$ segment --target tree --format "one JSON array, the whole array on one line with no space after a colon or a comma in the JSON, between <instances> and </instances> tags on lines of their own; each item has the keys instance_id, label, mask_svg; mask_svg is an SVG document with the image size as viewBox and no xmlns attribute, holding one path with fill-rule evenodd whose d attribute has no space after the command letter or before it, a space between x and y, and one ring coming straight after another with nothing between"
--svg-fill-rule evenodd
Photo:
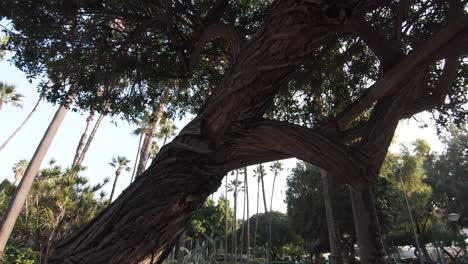
<instances>
[{"instance_id":1,"label":"tree","mask_svg":"<svg viewBox=\"0 0 468 264\"><path fill-rule=\"evenodd\" d=\"M0 257L2 256L7 242L13 229L17 219L32 187L35 178L39 171L40 166L67 112L67 105L61 105L55 114L35 152L29 163L17 189L10 201L8 208L5 213L0 231Z\"/></svg>"},{"instance_id":2,"label":"tree","mask_svg":"<svg viewBox=\"0 0 468 264\"><path fill-rule=\"evenodd\" d=\"M106 115L105 113L100 114L93 128L89 137L87 137L87 132L91 123L93 120L94 116L94 112L91 112L86 121L87 122L84 133L82 135L78 144L73 163L74 166L80 166L82 163L90 146L99 127L103 119Z\"/></svg>"},{"instance_id":3,"label":"tree","mask_svg":"<svg viewBox=\"0 0 468 264\"><path fill-rule=\"evenodd\" d=\"M156 137L159 139L163 139L163 141L162 146L166 145L166 143L167 139L176 135L177 126L170 120L167 118L162 118L160 124L160 128L158 132L156 133Z\"/></svg>"},{"instance_id":4,"label":"tree","mask_svg":"<svg viewBox=\"0 0 468 264\"><path fill-rule=\"evenodd\" d=\"M22 107L22 103L21 101L24 96L21 94L16 92L16 90L15 86L2 82L0 82L0 110L2 109L5 104L10 104L16 107Z\"/></svg>"},{"instance_id":5,"label":"tree","mask_svg":"<svg viewBox=\"0 0 468 264\"><path fill-rule=\"evenodd\" d=\"M115 168L116 168L115 175L115 177L112 189L109 200L109 204L110 202L111 204L114 193L117 181L119 176L121 175L122 171L127 171L128 173L131 169L131 167L127 165L131 162L126 157L122 156L116 156L118 157L113 157L109 163L109 165Z\"/></svg>"},{"instance_id":6,"label":"tree","mask_svg":"<svg viewBox=\"0 0 468 264\"><path fill-rule=\"evenodd\" d=\"M59 2L51 4L30 0L1 2L0 16L10 20L12 29L8 48L16 52L12 61L30 76L37 76L46 67L52 81L39 87L53 102L64 101L63 90L55 83L65 75L69 82L85 88L77 98L77 107L87 109L101 99L97 98L98 87L106 87L113 82L118 89L108 90L102 98L112 98L113 109L129 119L142 112L147 105L158 106L165 91L169 91L171 99L167 112L174 115L192 111L196 116L173 141L164 147L150 166L109 209L67 243L57 247L53 262L64 262L68 258L78 258L88 263L112 261L122 263L141 261L152 253L160 262L165 257L206 197L216 190L226 172L249 165L292 157L296 157L324 169L341 180L359 188L374 184L399 120L425 110L433 110L440 123L461 122L466 117L465 88L462 77L466 70L466 62L460 59L466 52L464 43L467 24L462 1L415 1L407 6L394 2L370 0L355 1L225 1L201 1L194 5L185 2L171 1L140 3L113 1L105 4L84 2L65 4ZM143 219L138 224L125 221L129 215L139 215ZM94 247L104 237L114 243L98 248ZM132 240L125 230L133 229L132 236L146 237L139 241ZM169 232L167 223L171 223L179 219ZM120 248L132 248L127 252L118 252ZM154 186L164 191L155 193ZM379 256L376 263L384 261ZM319 118L318 112L326 113Z\"/></svg>"},{"instance_id":7,"label":"tree","mask_svg":"<svg viewBox=\"0 0 468 264\"><path fill-rule=\"evenodd\" d=\"M37 102L31 111L25 119L17 129L10 135L0 147L0 151L3 150L3 149L13 138L24 126L30 118L32 115L36 110L39 105L40 102L42 98L39 98Z\"/></svg>"},{"instance_id":8,"label":"tree","mask_svg":"<svg viewBox=\"0 0 468 264\"><path fill-rule=\"evenodd\" d=\"M17 182L21 181L22 178L24 174L29 163L27 160L21 160L14 164L12 169L15 174L15 179L14 184L16 185Z\"/></svg>"},{"instance_id":9,"label":"tree","mask_svg":"<svg viewBox=\"0 0 468 264\"><path fill-rule=\"evenodd\" d=\"M268 226L269 237L268 252L271 252L271 244L272 238L271 240L272 224L271 225L272 218L272 214L271 214L273 210L272 211L273 204L274 190L276 178L281 171L283 170L282 165L283 164L279 161L275 161L270 166L270 170L273 174L274 178L273 179L271 195L270 204L270 220ZM262 179L263 181L263 176Z\"/></svg>"},{"instance_id":10,"label":"tree","mask_svg":"<svg viewBox=\"0 0 468 264\"><path fill-rule=\"evenodd\" d=\"M57 165L52 159L48 166L42 169L34 181L32 190L28 197L28 215L21 214L12 235L6 253L6 263L15 256L15 262L10 263L30 263L25 260L18 260L23 252L31 252L27 255L32 256L31 263L42 264L47 263L52 247L65 236L76 230L87 222L98 212L105 207L107 200L102 192L102 188L109 180L90 186L87 179L79 174L85 169L76 167L65 169ZM4 182L0 189L0 213L4 214L10 196L14 193L14 186L10 183Z\"/></svg>"},{"instance_id":11,"label":"tree","mask_svg":"<svg viewBox=\"0 0 468 264\"><path fill-rule=\"evenodd\" d=\"M232 230L232 254L234 254L234 261L236 264L238 260L237 257L237 207L237 202L238 192L240 192L244 191L244 189L242 185L242 181L238 180L238 176L239 172L237 169L234 173L234 171L231 173L236 175L236 179L231 181L228 186L228 192L233 192L234 202L234 222Z\"/></svg>"},{"instance_id":12,"label":"tree","mask_svg":"<svg viewBox=\"0 0 468 264\"><path fill-rule=\"evenodd\" d=\"M247 219L246 230L247 254L247 262L250 263L250 245L251 247L250 238L250 219L249 208L250 204L249 195L248 178L247 171L247 167L244 167L244 177L245 193L246 207Z\"/></svg>"}]
</instances>

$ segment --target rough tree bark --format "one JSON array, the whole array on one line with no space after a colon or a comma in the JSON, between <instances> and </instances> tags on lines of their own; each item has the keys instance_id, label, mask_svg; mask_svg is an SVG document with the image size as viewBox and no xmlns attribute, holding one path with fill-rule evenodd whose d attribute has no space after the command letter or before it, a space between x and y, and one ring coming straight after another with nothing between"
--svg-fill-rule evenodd
<instances>
[{"instance_id":1,"label":"rough tree bark","mask_svg":"<svg viewBox=\"0 0 468 264\"><path fill-rule=\"evenodd\" d=\"M363 190L356 190L350 187L354 223L357 240L358 249L361 262L365 264L381 263L385 263L384 257L385 255L384 247L374 201L373 194L370 188Z\"/></svg>"},{"instance_id":2,"label":"rough tree bark","mask_svg":"<svg viewBox=\"0 0 468 264\"><path fill-rule=\"evenodd\" d=\"M50 261L51 264L64 263L137 263L152 255L155 263L161 263L204 200L219 187L223 176L228 171L250 165L291 157L296 157L324 169L329 173L359 189L363 189L374 182L399 119L405 114L418 111L414 105L416 94L407 92L414 90L415 84L401 85L407 81L409 76L415 76L437 58L444 57L440 52L447 49L460 33L466 32L468 19L464 18L443 30L427 43L401 59L358 100L322 128L312 129L272 120L262 120L264 113L281 87L307 55L332 37L341 29L340 25L348 23L348 18L360 14L352 8L369 9L384 1L362 1L356 6L352 0L343 8L324 11L317 1L280 0L273 3L268 16L260 30L239 47L232 43L233 57L232 67L227 71L220 88L214 90L202 111L172 142L163 147L147 171L143 173L107 208L93 220L57 247ZM355 138L360 138L359 144L349 146L343 139L349 135L347 124L362 112L372 108L374 112Z\"/></svg>"}]
</instances>

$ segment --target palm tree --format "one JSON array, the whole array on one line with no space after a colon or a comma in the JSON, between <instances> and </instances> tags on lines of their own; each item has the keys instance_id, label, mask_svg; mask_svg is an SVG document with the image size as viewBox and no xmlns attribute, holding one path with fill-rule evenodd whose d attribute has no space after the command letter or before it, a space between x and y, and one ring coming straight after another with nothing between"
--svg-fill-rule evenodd
<instances>
[{"instance_id":1,"label":"palm tree","mask_svg":"<svg viewBox=\"0 0 468 264\"><path fill-rule=\"evenodd\" d=\"M142 122L144 130L144 135L143 142L140 149L140 155L136 173L136 178L146 169L146 165L148 160L150 156L151 145L153 141L156 134L156 129L158 125L164 111L164 104L160 104L159 108L153 110L151 114L145 114L142 119Z\"/></svg>"},{"instance_id":2,"label":"palm tree","mask_svg":"<svg viewBox=\"0 0 468 264\"><path fill-rule=\"evenodd\" d=\"M78 154L78 157L73 163L74 166L80 166L82 163L85 157L88 150L89 150L90 146L103 119L106 115L106 113L101 113L92 130L90 135L86 141L86 144L80 146L80 144L84 143L84 141L79 143L77 149L77 153L76 151L75 158ZM87 131L85 130L84 134L82 136L82 140L84 135L85 138L86 136ZM87 128L88 126L88 118L87 120ZM80 148L82 148L81 152Z\"/></svg>"},{"instance_id":3,"label":"palm tree","mask_svg":"<svg viewBox=\"0 0 468 264\"><path fill-rule=\"evenodd\" d=\"M109 200L109 205L112 201L116 185L118 178L123 170L129 172L131 169L131 167L127 165L131 162L125 157L120 155L115 158L114 156L108 164L113 167L116 168L115 174L115 178Z\"/></svg>"},{"instance_id":4,"label":"palm tree","mask_svg":"<svg viewBox=\"0 0 468 264\"><path fill-rule=\"evenodd\" d=\"M40 103L42 98L39 98L37 102L31 111L25 119L21 124L8 138L0 147L0 152L12 139L24 126L30 118L32 115L36 110Z\"/></svg>"},{"instance_id":5,"label":"palm tree","mask_svg":"<svg viewBox=\"0 0 468 264\"><path fill-rule=\"evenodd\" d=\"M227 261L228 244L228 240L227 236L228 230L228 174L226 174L225 179L225 200L226 204L225 205L225 239L224 260L224 264L227 264L228 259Z\"/></svg>"},{"instance_id":6,"label":"palm tree","mask_svg":"<svg viewBox=\"0 0 468 264\"><path fill-rule=\"evenodd\" d=\"M163 143L162 145L163 147L166 143L167 139L176 135L177 126L170 120L166 118L163 117L161 120L160 127L160 129L156 136L159 139L163 139Z\"/></svg>"},{"instance_id":7,"label":"palm tree","mask_svg":"<svg viewBox=\"0 0 468 264\"><path fill-rule=\"evenodd\" d=\"M35 178L39 171L40 166L68 110L66 104L62 104L58 109L54 116L38 146L22 178L15 194L11 199L5 214L0 231L0 259L3 255L6 244L10 236L19 215L31 189Z\"/></svg>"},{"instance_id":8,"label":"palm tree","mask_svg":"<svg viewBox=\"0 0 468 264\"><path fill-rule=\"evenodd\" d=\"M249 195L248 182L247 171L247 167L244 167L244 171L245 193L246 207L246 211L247 217L246 215L247 223L247 231L246 229L247 235L247 262L250 263L250 224L249 205Z\"/></svg>"},{"instance_id":9,"label":"palm tree","mask_svg":"<svg viewBox=\"0 0 468 264\"><path fill-rule=\"evenodd\" d=\"M231 180L230 184L228 186L228 190L229 192L233 192L234 200L234 213L233 211L234 217L233 229L232 236L233 234L232 245L233 249L232 251L233 255L234 253L235 263L237 263L237 215L237 200L238 192L243 191L242 182L243 181L238 180L239 171L237 170L234 172L233 170L232 174L234 174L235 172L236 178L235 180Z\"/></svg>"},{"instance_id":10,"label":"palm tree","mask_svg":"<svg viewBox=\"0 0 468 264\"><path fill-rule=\"evenodd\" d=\"M0 82L0 110L2 109L4 104L10 104L17 107L22 107L22 103L21 100L24 96L20 93L16 93L16 89L15 86L2 82Z\"/></svg>"},{"instance_id":11,"label":"palm tree","mask_svg":"<svg viewBox=\"0 0 468 264\"><path fill-rule=\"evenodd\" d=\"M12 168L14 173L15 173L15 179L14 184L15 184L21 180L24 174L29 163L29 161L24 159L15 163Z\"/></svg>"},{"instance_id":12,"label":"palm tree","mask_svg":"<svg viewBox=\"0 0 468 264\"><path fill-rule=\"evenodd\" d=\"M265 216L266 215L268 214L268 210L266 200L265 188L264 181L264 176L266 176L266 173L264 168L262 164L259 164L255 172L260 180L262 188L262 192L264 205ZM270 256L269 246L266 247L267 251L267 263L271 263L271 254ZM257 230L258 220L258 203L257 205L257 217L256 228ZM268 244L271 244L271 241L268 241ZM254 237L254 241L255 243L255 239Z\"/></svg>"},{"instance_id":13,"label":"palm tree","mask_svg":"<svg viewBox=\"0 0 468 264\"><path fill-rule=\"evenodd\" d=\"M255 261L256 253L256 242L258 227L258 222L259 218L258 216L259 212L259 208L260 188L260 183L261 179L260 175L266 174L265 173L263 166L261 164L255 169L254 170L254 177L257 177L257 191L256 210L256 218L254 232L253 251L253 258Z\"/></svg>"},{"instance_id":14,"label":"palm tree","mask_svg":"<svg viewBox=\"0 0 468 264\"><path fill-rule=\"evenodd\" d=\"M274 179L273 180L271 196L270 205L270 213L268 219L268 235L269 239L268 250L271 254L272 231L272 206L273 202L274 190L276 178L281 171L283 170L282 164L280 161L276 161L271 165L270 166L270 171L272 171L274 175Z\"/></svg>"}]
</instances>

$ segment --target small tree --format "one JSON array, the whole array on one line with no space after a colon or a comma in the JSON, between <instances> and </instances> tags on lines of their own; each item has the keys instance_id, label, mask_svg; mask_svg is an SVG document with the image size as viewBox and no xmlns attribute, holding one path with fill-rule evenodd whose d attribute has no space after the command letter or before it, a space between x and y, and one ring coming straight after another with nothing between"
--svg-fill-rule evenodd
<instances>
[{"instance_id":1,"label":"small tree","mask_svg":"<svg viewBox=\"0 0 468 264\"><path fill-rule=\"evenodd\" d=\"M112 201L116 186L117 181L119 176L121 175L122 171L127 171L128 173L131 169L131 167L127 165L131 162L126 157L122 156L112 157L111 163L110 161L108 164L113 167L116 168L115 175L115 177L109 201L110 204Z\"/></svg>"}]
</instances>

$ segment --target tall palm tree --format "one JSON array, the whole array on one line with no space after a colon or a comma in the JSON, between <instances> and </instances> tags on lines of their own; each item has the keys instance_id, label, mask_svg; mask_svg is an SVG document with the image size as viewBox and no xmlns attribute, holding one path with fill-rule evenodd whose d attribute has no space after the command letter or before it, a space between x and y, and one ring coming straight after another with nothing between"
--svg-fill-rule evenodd
<instances>
[{"instance_id":1,"label":"tall palm tree","mask_svg":"<svg viewBox=\"0 0 468 264\"><path fill-rule=\"evenodd\" d=\"M163 147L166 143L167 139L176 135L177 126L169 119L164 117L161 120L160 124L160 128L158 133L156 133L156 137L159 139L163 139L163 143L162 145Z\"/></svg>"},{"instance_id":2,"label":"tall palm tree","mask_svg":"<svg viewBox=\"0 0 468 264\"><path fill-rule=\"evenodd\" d=\"M15 179L14 184L15 184L21 180L24 174L29 163L29 161L24 159L15 163L12 168L15 175L14 174Z\"/></svg>"},{"instance_id":3,"label":"tall palm tree","mask_svg":"<svg viewBox=\"0 0 468 264\"><path fill-rule=\"evenodd\" d=\"M0 82L0 110L2 109L4 104L10 104L17 107L22 107L22 103L21 101L24 96L21 94L16 92L16 90L15 86L2 82Z\"/></svg>"},{"instance_id":4,"label":"tall palm tree","mask_svg":"<svg viewBox=\"0 0 468 264\"><path fill-rule=\"evenodd\" d=\"M68 110L66 104L62 104L58 109L54 116L38 146L13 197L11 199L3 220L0 230L0 259L3 255L6 244L10 236L19 215L31 189L35 178L39 171L40 166ZM71 100L72 96L68 99Z\"/></svg>"},{"instance_id":5,"label":"tall palm tree","mask_svg":"<svg viewBox=\"0 0 468 264\"><path fill-rule=\"evenodd\" d=\"M259 177L262 188L262 192L263 198L264 208L265 214L267 217L268 213L268 209L266 201L265 187L264 182L264 178L266 175L265 169L264 168L262 164L259 164L256 170L257 176ZM271 263L271 254L269 250L269 246L266 247L267 259L267 263ZM271 241L268 241L268 244L271 244ZM257 214L257 218L258 220L258 216ZM258 206L257 209L258 211Z\"/></svg>"},{"instance_id":6,"label":"tall palm tree","mask_svg":"<svg viewBox=\"0 0 468 264\"><path fill-rule=\"evenodd\" d=\"M242 191L243 191L242 182L243 181L238 180L239 171L238 170L232 172L235 173L236 177L236 179L231 181L228 186L228 190L229 192L233 192L234 202L234 210L233 215L234 213L234 219L232 236L232 252L234 255L235 263L237 263L237 211L237 201L238 193Z\"/></svg>"},{"instance_id":7,"label":"tall palm tree","mask_svg":"<svg viewBox=\"0 0 468 264\"><path fill-rule=\"evenodd\" d=\"M247 167L244 167L244 178L245 194L244 196L246 200L246 208L247 230L246 229L247 238L246 236L247 242L247 262L250 263L250 224L249 205L249 193L248 184Z\"/></svg>"},{"instance_id":8,"label":"tall palm tree","mask_svg":"<svg viewBox=\"0 0 468 264\"><path fill-rule=\"evenodd\" d=\"M256 210L256 218L254 230L253 252L253 258L255 261L256 253L256 243L258 227L259 213L260 184L261 180L261 175L265 174L265 172L263 167L260 163L254 170L254 177L257 177L257 191Z\"/></svg>"},{"instance_id":9,"label":"tall palm tree","mask_svg":"<svg viewBox=\"0 0 468 264\"><path fill-rule=\"evenodd\" d=\"M120 156L115 157L114 156L108 164L113 167L116 168L115 174L115 178L109 200L109 205L112 201L115 190L116 185L118 178L121 174L122 171L127 171L128 173L131 169L131 167L127 165L131 162L126 157L122 156L118 155Z\"/></svg>"},{"instance_id":10,"label":"tall palm tree","mask_svg":"<svg viewBox=\"0 0 468 264\"><path fill-rule=\"evenodd\" d=\"M225 233L224 258L224 264L227 264L228 242L228 236L227 238L228 230L228 174L226 174L225 179L225 220Z\"/></svg>"},{"instance_id":11,"label":"tall palm tree","mask_svg":"<svg viewBox=\"0 0 468 264\"><path fill-rule=\"evenodd\" d=\"M12 139L24 126L38 107L40 103L42 98L39 98L37 102L31 111L25 119L21 124L8 138L0 147L0 152Z\"/></svg>"},{"instance_id":12,"label":"tall palm tree","mask_svg":"<svg viewBox=\"0 0 468 264\"><path fill-rule=\"evenodd\" d=\"M98 118L91 132L89 137L87 138L86 143L82 149L80 153L78 153L78 159L72 163L76 166L80 166L82 163L86 155L87 151L88 151L93 140L99 127L102 122L103 119L106 115L106 113L102 113ZM78 146L77 151L79 150L80 146Z\"/></svg>"},{"instance_id":13,"label":"tall palm tree","mask_svg":"<svg viewBox=\"0 0 468 264\"><path fill-rule=\"evenodd\" d=\"M151 145L153 141L156 134L156 130L164 111L164 104L160 104L159 108L154 109L150 114L143 117L144 126L144 135L143 142L140 149L140 155L136 173L136 177L142 173L146 168L147 162L149 160L150 156Z\"/></svg>"},{"instance_id":14,"label":"tall palm tree","mask_svg":"<svg viewBox=\"0 0 468 264\"><path fill-rule=\"evenodd\" d=\"M279 161L274 161L270 167L270 171L273 172L274 176L272 187L271 197L270 204L270 213L268 219L268 235L269 239L268 250L271 254L272 231L272 208L273 202L274 190L276 178L281 171L283 170L282 163Z\"/></svg>"}]
</instances>

